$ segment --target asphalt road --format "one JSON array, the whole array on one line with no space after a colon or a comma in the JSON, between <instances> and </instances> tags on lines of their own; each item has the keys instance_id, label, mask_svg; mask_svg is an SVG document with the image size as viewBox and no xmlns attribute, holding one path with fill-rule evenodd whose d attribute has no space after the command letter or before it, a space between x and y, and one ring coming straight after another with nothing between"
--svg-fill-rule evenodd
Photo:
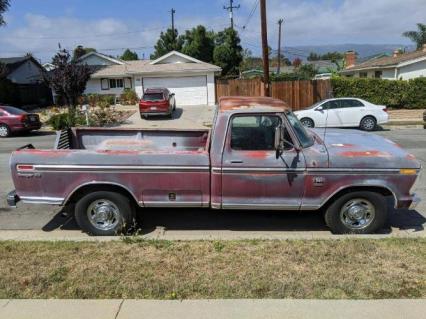
<instances>
[{"instance_id":1,"label":"asphalt road","mask_svg":"<svg viewBox=\"0 0 426 319\"><path fill-rule=\"evenodd\" d=\"M327 231L320 213L312 212L242 211L220 211L196 209L144 209L139 211L144 232L148 234L160 229L181 233L188 231L201 231L205 232L225 230L238 231L258 231L275 233L280 232L322 232ZM31 143L38 148L51 148L55 139L54 134L40 132L32 135L14 137L6 139L0 139L0 230L37 230L52 231L57 229L72 230L78 229L72 217L62 211L59 207L44 205L27 205L20 203L17 209L8 208L5 201L6 194L13 189L8 163L11 151L20 146ZM425 200L419 204L416 211L401 210L397 211L391 209L388 225L380 233L397 233L403 230L416 231L423 231L426 224L426 174L422 173L413 189ZM426 130L418 129L397 129L390 131L383 131L375 133L386 137L396 142L412 153L426 166Z\"/></svg>"}]
</instances>

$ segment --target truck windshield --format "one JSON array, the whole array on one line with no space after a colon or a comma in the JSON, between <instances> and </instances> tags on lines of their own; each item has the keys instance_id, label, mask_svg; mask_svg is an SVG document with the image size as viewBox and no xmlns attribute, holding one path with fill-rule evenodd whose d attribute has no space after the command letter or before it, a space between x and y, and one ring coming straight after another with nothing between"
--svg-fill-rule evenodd
<instances>
[{"instance_id":1,"label":"truck windshield","mask_svg":"<svg viewBox=\"0 0 426 319\"><path fill-rule=\"evenodd\" d=\"M162 93L147 93L143 95L143 100L150 101L160 101L164 99L164 98Z\"/></svg>"},{"instance_id":2,"label":"truck windshield","mask_svg":"<svg viewBox=\"0 0 426 319\"><path fill-rule=\"evenodd\" d=\"M285 113L293 129L299 140L299 141L303 148L309 147L313 145L314 143L313 136L309 135L305 128L298 119L292 112L289 111Z\"/></svg>"}]
</instances>

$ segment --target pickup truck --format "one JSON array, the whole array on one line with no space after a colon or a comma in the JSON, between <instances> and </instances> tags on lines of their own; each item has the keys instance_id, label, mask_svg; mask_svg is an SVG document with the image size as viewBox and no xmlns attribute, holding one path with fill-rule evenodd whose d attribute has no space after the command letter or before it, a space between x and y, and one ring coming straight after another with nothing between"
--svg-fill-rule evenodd
<instances>
[{"instance_id":1,"label":"pickup truck","mask_svg":"<svg viewBox=\"0 0 426 319\"><path fill-rule=\"evenodd\" d=\"M212 129L165 130L77 128L59 132L54 150L42 150L27 146L12 153L10 163L15 190L8 195L8 204L15 207L18 201L37 204L69 205L74 208L76 221L82 230L93 235L114 235L128 228L137 214L137 207L195 207L217 209L301 211L316 210L323 214L326 223L334 233L374 233L387 221L387 199L391 199L395 208L411 208L418 202L418 197L410 191L421 169L418 161L394 142L371 133L352 130L330 129L326 131L305 128L283 101L265 97L225 97L220 99L215 115Z\"/></svg>"}]
</instances>

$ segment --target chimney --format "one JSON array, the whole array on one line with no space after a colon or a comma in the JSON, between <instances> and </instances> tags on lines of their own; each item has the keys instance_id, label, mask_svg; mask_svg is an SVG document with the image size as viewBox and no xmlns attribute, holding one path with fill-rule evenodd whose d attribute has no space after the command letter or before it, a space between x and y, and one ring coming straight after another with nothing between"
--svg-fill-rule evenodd
<instances>
[{"instance_id":1,"label":"chimney","mask_svg":"<svg viewBox=\"0 0 426 319\"><path fill-rule=\"evenodd\" d=\"M399 56L403 53L402 52L400 49L396 49L395 51L394 49L393 56L394 58Z\"/></svg>"},{"instance_id":2,"label":"chimney","mask_svg":"<svg viewBox=\"0 0 426 319\"><path fill-rule=\"evenodd\" d=\"M347 51L345 54L345 62L346 68L348 68L354 66L356 63L356 55L355 51Z\"/></svg>"},{"instance_id":3,"label":"chimney","mask_svg":"<svg viewBox=\"0 0 426 319\"><path fill-rule=\"evenodd\" d=\"M426 42L424 45L423 43L422 51L425 52L426 52Z\"/></svg>"}]
</instances>

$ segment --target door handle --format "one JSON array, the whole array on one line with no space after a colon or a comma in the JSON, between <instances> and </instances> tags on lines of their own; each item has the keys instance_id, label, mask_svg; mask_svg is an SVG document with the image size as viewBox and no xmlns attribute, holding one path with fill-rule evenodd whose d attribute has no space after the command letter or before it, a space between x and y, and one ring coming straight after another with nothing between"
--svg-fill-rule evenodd
<instances>
[{"instance_id":1,"label":"door handle","mask_svg":"<svg viewBox=\"0 0 426 319\"><path fill-rule=\"evenodd\" d=\"M244 162L241 160L231 160L230 163L233 164L240 164Z\"/></svg>"}]
</instances>

